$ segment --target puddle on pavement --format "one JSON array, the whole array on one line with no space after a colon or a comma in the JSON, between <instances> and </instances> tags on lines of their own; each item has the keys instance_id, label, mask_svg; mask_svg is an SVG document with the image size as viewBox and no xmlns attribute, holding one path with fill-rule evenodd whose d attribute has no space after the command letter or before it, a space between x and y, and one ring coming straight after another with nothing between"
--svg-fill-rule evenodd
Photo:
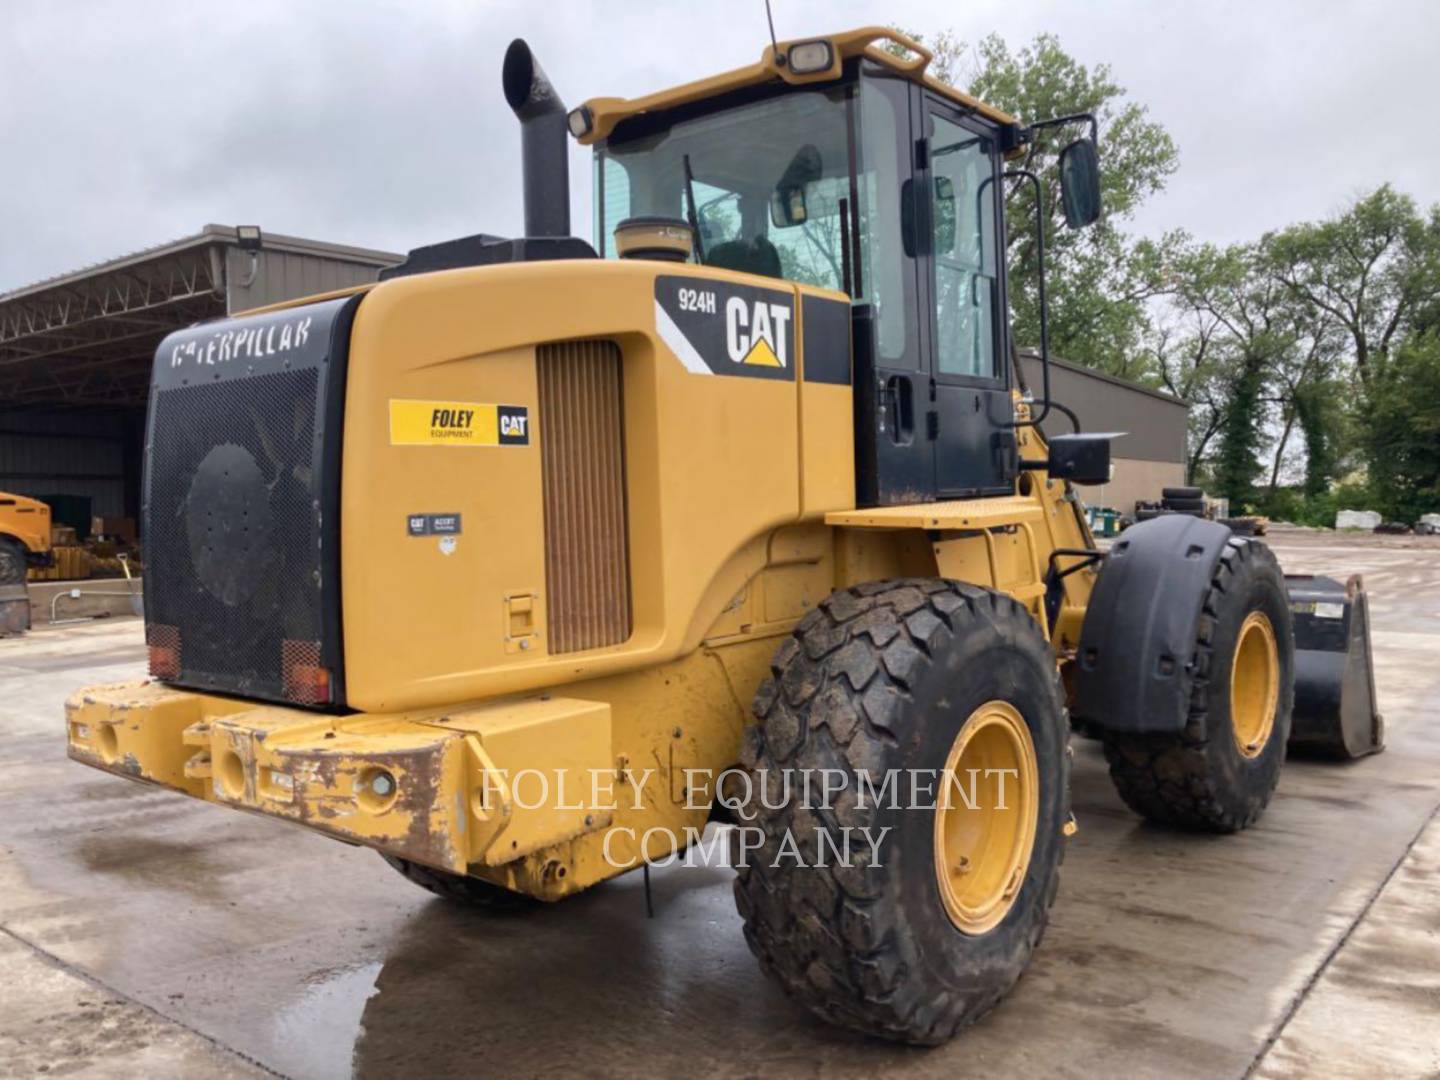
<instances>
[{"instance_id":1,"label":"puddle on pavement","mask_svg":"<svg viewBox=\"0 0 1440 1080\"><path fill-rule=\"evenodd\" d=\"M352 1074L352 1058L367 1001L377 993L376 982L383 965L378 961L318 973L307 981L299 997L278 1012L274 1020L273 1039L282 1068L287 1074L312 1080L347 1080Z\"/></svg>"}]
</instances>

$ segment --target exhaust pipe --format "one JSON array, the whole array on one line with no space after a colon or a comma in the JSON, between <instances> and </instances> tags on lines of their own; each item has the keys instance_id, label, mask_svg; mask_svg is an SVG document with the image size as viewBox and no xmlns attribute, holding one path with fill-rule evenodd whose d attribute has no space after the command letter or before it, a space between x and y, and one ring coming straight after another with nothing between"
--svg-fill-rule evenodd
<instances>
[{"instance_id":1,"label":"exhaust pipe","mask_svg":"<svg viewBox=\"0 0 1440 1080\"><path fill-rule=\"evenodd\" d=\"M523 39L516 39L509 45L503 62L502 81L505 98L521 123L525 235L529 237L570 236L568 172L567 110Z\"/></svg>"}]
</instances>

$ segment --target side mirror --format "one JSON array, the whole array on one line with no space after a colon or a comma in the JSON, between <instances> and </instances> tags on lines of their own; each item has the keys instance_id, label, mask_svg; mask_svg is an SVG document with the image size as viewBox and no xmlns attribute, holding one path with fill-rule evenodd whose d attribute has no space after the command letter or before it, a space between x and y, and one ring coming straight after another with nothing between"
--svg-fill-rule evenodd
<instances>
[{"instance_id":1,"label":"side mirror","mask_svg":"<svg viewBox=\"0 0 1440 1080\"><path fill-rule=\"evenodd\" d=\"M1071 229L1082 228L1094 223L1101 214L1101 198L1098 150L1094 141L1088 138L1081 138L1070 143L1062 150L1059 161L1063 207L1067 226Z\"/></svg>"}]
</instances>

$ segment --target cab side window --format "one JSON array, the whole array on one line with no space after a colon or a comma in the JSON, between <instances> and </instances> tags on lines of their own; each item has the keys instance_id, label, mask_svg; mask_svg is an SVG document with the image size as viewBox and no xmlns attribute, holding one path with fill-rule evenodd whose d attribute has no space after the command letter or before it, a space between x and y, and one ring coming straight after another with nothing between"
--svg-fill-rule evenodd
<instances>
[{"instance_id":1,"label":"cab side window","mask_svg":"<svg viewBox=\"0 0 1440 1080\"><path fill-rule=\"evenodd\" d=\"M992 140L937 115L930 141L932 250L934 254L934 298L937 318L936 369L940 374L986 378L997 377L994 316L998 287L998 260Z\"/></svg>"},{"instance_id":2,"label":"cab side window","mask_svg":"<svg viewBox=\"0 0 1440 1080\"><path fill-rule=\"evenodd\" d=\"M902 242L902 208L909 176L910 156L908 87L894 82L864 79L859 97L860 133L863 151L858 183L860 196L861 295L856 298L872 305L875 315L878 354L885 363L898 366L915 366L920 362L915 331L915 271Z\"/></svg>"}]
</instances>

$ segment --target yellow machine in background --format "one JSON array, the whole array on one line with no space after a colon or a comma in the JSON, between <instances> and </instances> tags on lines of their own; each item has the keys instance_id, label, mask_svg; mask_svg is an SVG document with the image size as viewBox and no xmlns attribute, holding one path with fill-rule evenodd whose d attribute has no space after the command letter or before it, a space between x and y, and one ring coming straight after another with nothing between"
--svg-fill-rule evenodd
<instances>
[{"instance_id":1,"label":"yellow machine in background","mask_svg":"<svg viewBox=\"0 0 1440 1080\"><path fill-rule=\"evenodd\" d=\"M1097 552L1072 485L1108 479L1109 435L1041 436L1050 401L1015 383L1005 297L1003 186L1035 178L1006 168L1045 127L1089 127L1061 156L1067 221L1080 228L1100 214L1094 119L1070 116L1030 128L925 75L928 51L894 31L869 29L766 48L758 64L638 100L594 99L568 114L522 41L506 54L503 88L523 127L526 237L471 237L419 249L376 285L263 310L172 334L157 353L146 470L147 636L153 681L81 692L68 705L70 755L100 768L370 845L421 886L486 907L561 897L685 847L715 817L734 824L737 904L756 955L799 1001L839 1023L910 1042L940 1042L992 1005L1022 972L1045 927L1070 818L1067 700L1104 734L1122 795L1143 814L1187 826L1228 832L1254 821L1273 791L1290 724L1293 640L1283 577L1264 546L1192 518L1153 521ZM569 236L565 131L596 149L596 248ZM928 789L892 781L930 772Z\"/></svg>"},{"instance_id":2,"label":"yellow machine in background","mask_svg":"<svg viewBox=\"0 0 1440 1080\"><path fill-rule=\"evenodd\" d=\"M24 584L29 566L47 566L51 558L51 510L46 504L24 496L0 492L0 587Z\"/></svg>"}]
</instances>

